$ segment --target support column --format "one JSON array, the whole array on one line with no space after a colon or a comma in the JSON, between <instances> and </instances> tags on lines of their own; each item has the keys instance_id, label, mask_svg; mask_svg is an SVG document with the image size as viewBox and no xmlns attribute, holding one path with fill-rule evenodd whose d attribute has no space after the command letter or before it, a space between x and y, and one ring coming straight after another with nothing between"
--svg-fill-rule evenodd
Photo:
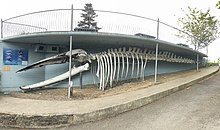
<instances>
[{"instance_id":1,"label":"support column","mask_svg":"<svg viewBox=\"0 0 220 130\"><path fill-rule=\"evenodd\" d=\"M72 65L72 39L73 39L71 35L70 37L70 44L69 53L70 51L69 60L69 81L68 94L68 98L72 98L70 97L73 95L73 91L72 88L73 90L72 85L71 73Z\"/></svg>"},{"instance_id":2,"label":"support column","mask_svg":"<svg viewBox=\"0 0 220 130\"><path fill-rule=\"evenodd\" d=\"M68 94L68 98L71 98L73 94L73 87L72 89L73 84L71 76L72 62L72 46L73 36L70 36L70 40L69 47L70 45L69 52L70 52L69 59L69 81ZM73 31L73 4L71 7L71 27L70 31Z\"/></svg>"},{"instance_id":3,"label":"support column","mask_svg":"<svg viewBox=\"0 0 220 130\"><path fill-rule=\"evenodd\" d=\"M158 63L158 42L156 45L156 51L155 64L155 84L157 81L157 77Z\"/></svg>"},{"instance_id":4,"label":"support column","mask_svg":"<svg viewBox=\"0 0 220 130\"><path fill-rule=\"evenodd\" d=\"M156 51L155 64L155 84L157 81L157 77L158 63L158 42L156 45L156 49L155 53ZM157 41L159 38L159 19L158 17L157 26Z\"/></svg>"},{"instance_id":5,"label":"support column","mask_svg":"<svg viewBox=\"0 0 220 130\"><path fill-rule=\"evenodd\" d=\"M80 72L80 87L82 90L82 72Z\"/></svg>"},{"instance_id":6,"label":"support column","mask_svg":"<svg viewBox=\"0 0 220 130\"><path fill-rule=\"evenodd\" d=\"M197 72L199 69L199 54L197 54Z\"/></svg>"}]
</instances>

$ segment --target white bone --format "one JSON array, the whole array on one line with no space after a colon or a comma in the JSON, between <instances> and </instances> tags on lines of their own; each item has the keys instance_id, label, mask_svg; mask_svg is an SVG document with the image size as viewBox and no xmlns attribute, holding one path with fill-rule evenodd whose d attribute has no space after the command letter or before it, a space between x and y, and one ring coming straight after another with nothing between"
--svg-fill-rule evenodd
<instances>
[{"instance_id":1,"label":"white bone","mask_svg":"<svg viewBox=\"0 0 220 130\"><path fill-rule=\"evenodd\" d=\"M104 71L105 71L103 58L104 57L100 56L101 66L100 64L101 69L100 82L100 89L103 90L104 90L104 77L105 79Z\"/></svg>"},{"instance_id":2,"label":"white bone","mask_svg":"<svg viewBox=\"0 0 220 130\"><path fill-rule=\"evenodd\" d=\"M134 47L132 51L134 54L136 52L137 48Z\"/></svg>"},{"instance_id":3,"label":"white bone","mask_svg":"<svg viewBox=\"0 0 220 130\"><path fill-rule=\"evenodd\" d=\"M116 70L116 61L117 63L116 55L113 51L112 53L114 58L114 62L113 75L113 80L115 80Z\"/></svg>"},{"instance_id":4,"label":"white bone","mask_svg":"<svg viewBox=\"0 0 220 130\"><path fill-rule=\"evenodd\" d=\"M132 57L132 66L131 79L133 77L134 67L134 57L133 53L130 53Z\"/></svg>"},{"instance_id":5,"label":"white bone","mask_svg":"<svg viewBox=\"0 0 220 130\"><path fill-rule=\"evenodd\" d=\"M143 59L142 55L140 55L141 61L141 70L140 77L142 77L143 73L143 68L144 66Z\"/></svg>"},{"instance_id":6,"label":"white bone","mask_svg":"<svg viewBox=\"0 0 220 130\"><path fill-rule=\"evenodd\" d=\"M99 54L97 59L99 59L100 68L99 77L99 89L103 90L102 89L102 80L103 76L102 78L103 72L102 74L103 70L102 63L104 61L100 60L102 59L100 55Z\"/></svg>"},{"instance_id":7,"label":"white bone","mask_svg":"<svg viewBox=\"0 0 220 130\"><path fill-rule=\"evenodd\" d=\"M145 69L147 64L148 58L147 54L145 57L145 61L143 69L143 75L142 80L144 80L145 74Z\"/></svg>"},{"instance_id":8,"label":"white bone","mask_svg":"<svg viewBox=\"0 0 220 130\"><path fill-rule=\"evenodd\" d=\"M134 54L136 54L137 64L137 69L136 78L138 78L139 72L139 58L137 53Z\"/></svg>"},{"instance_id":9,"label":"white bone","mask_svg":"<svg viewBox=\"0 0 220 130\"><path fill-rule=\"evenodd\" d=\"M95 83L98 88L98 83L96 74L97 68L97 63L95 62L93 62L92 67L93 71L92 72L93 79L94 81L94 85Z\"/></svg>"},{"instance_id":10,"label":"white bone","mask_svg":"<svg viewBox=\"0 0 220 130\"><path fill-rule=\"evenodd\" d=\"M93 79L93 83L96 84L94 76L94 69L95 69L93 64L91 64L90 71L91 74Z\"/></svg>"},{"instance_id":11,"label":"white bone","mask_svg":"<svg viewBox=\"0 0 220 130\"><path fill-rule=\"evenodd\" d=\"M110 59L110 87L114 86L112 85L113 79L113 64L112 57L111 53L108 53L108 55Z\"/></svg>"},{"instance_id":12,"label":"white bone","mask_svg":"<svg viewBox=\"0 0 220 130\"><path fill-rule=\"evenodd\" d=\"M119 52L118 50L119 54L121 54L122 62L122 66L121 77L121 81L123 76L124 70L124 56L122 52L122 48L119 48ZM124 52L124 47L123 50ZM119 69L119 71L120 71L120 70Z\"/></svg>"},{"instance_id":13,"label":"white bone","mask_svg":"<svg viewBox=\"0 0 220 130\"><path fill-rule=\"evenodd\" d=\"M135 53L140 53L140 48L137 48L137 49Z\"/></svg>"},{"instance_id":14,"label":"white bone","mask_svg":"<svg viewBox=\"0 0 220 130\"><path fill-rule=\"evenodd\" d=\"M96 75L99 79L100 74L99 76L100 72L100 59L98 55L96 55L98 66Z\"/></svg>"},{"instance_id":15,"label":"white bone","mask_svg":"<svg viewBox=\"0 0 220 130\"><path fill-rule=\"evenodd\" d=\"M122 61L122 66L121 79L122 80L124 72L124 57L123 53L121 53Z\"/></svg>"},{"instance_id":16,"label":"white bone","mask_svg":"<svg viewBox=\"0 0 220 130\"><path fill-rule=\"evenodd\" d=\"M106 86L107 82L106 84L108 76L107 74L108 70L108 65L107 60L104 53L103 55L102 53L102 56L104 60L104 75L105 79L104 77L104 83L103 84L105 88Z\"/></svg>"},{"instance_id":17,"label":"white bone","mask_svg":"<svg viewBox=\"0 0 220 130\"><path fill-rule=\"evenodd\" d=\"M170 58L171 53L169 51L167 57L168 58Z\"/></svg>"},{"instance_id":18,"label":"white bone","mask_svg":"<svg viewBox=\"0 0 220 130\"><path fill-rule=\"evenodd\" d=\"M69 76L69 71L65 73L60 75L44 81L30 85L19 87L23 90L29 90L31 89L43 87L57 82L67 79ZM75 75L81 72L85 71L89 69L89 64L87 63L81 66L77 67L71 69L71 76Z\"/></svg>"},{"instance_id":19,"label":"white bone","mask_svg":"<svg viewBox=\"0 0 220 130\"><path fill-rule=\"evenodd\" d=\"M128 52L131 52L132 50L131 46L130 48L129 46Z\"/></svg>"},{"instance_id":20,"label":"white bone","mask_svg":"<svg viewBox=\"0 0 220 130\"><path fill-rule=\"evenodd\" d=\"M125 53L126 52L126 48L124 46L123 48L123 52Z\"/></svg>"},{"instance_id":21,"label":"white bone","mask_svg":"<svg viewBox=\"0 0 220 130\"><path fill-rule=\"evenodd\" d=\"M121 53L122 52L122 48L117 49L120 50L117 52Z\"/></svg>"},{"instance_id":22,"label":"white bone","mask_svg":"<svg viewBox=\"0 0 220 130\"><path fill-rule=\"evenodd\" d=\"M117 77L116 81L118 81L120 72L120 57L118 53L116 52L117 57L118 61L117 72Z\"/></svg>"},{"instance_id":23,"label":"white bone","mask_svg":"<svg viewBox=\"0 0 220 130\"><path fill-rule=\"evenodd\" d=\"M129 62L128 55L129 54L125 53L126 57L127 65L125 77L126 80L127 78L127 77L129 69Z\"/></svg>"},{"instance_id":24,"label":"white bone","mask_svg":"<svg viewBox=\"0 0 220 130\"><path fill-rule=\"evenodd\" d=\"M106 56L107 64L107 75L106 82L105 86L107 86L108 81L109 83L110 71L110 63L109 58L107 54L104 54L105 58Z\"/></svg>"}]
</instances>

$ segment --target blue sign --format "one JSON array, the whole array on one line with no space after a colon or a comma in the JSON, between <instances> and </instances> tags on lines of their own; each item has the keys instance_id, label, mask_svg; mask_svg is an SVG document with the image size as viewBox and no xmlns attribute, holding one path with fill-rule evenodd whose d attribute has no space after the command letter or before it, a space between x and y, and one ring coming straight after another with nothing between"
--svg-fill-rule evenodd
<instances>
[{"instance_id":1,"label":"blue sign","mask_svg":"<svg viewBox=\"0 0 220 130\"><path fill-rule=\"evenodd\" d=\"M28 61L28 50L24 49L15 49L7 48L3 48L3 64L6 65L27 65Z\"/></svg>"}]
</instances>

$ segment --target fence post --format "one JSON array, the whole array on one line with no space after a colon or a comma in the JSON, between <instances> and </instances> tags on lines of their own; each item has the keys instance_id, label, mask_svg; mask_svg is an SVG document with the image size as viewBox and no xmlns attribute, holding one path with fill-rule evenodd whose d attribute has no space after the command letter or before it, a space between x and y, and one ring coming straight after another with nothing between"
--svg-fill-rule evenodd
<instances>
[{"instance_id":1,"label":"fence post","mask_svg":"<svg viewBox=\"0 0 220 130\"><path fill-rule=\"evenodd\" d=\"M3 20L1 18L1 38L3 38Z\"/></svg>"},{"instance_id":2,"label":"fence post","mask_svg":"<svg viewBox=\"0 0 220 130\"><path fill-rule=\"evenodd\" d=\"M71 7L71 29L69 30L73 31L73 4Z\"/></svg>"},{"instance_id":3,"label":"fence post","mask_svg":"<svg viewBox=\"0 0 220 130\"><path fill-rule=\"evenodd\" d=\"M159 26L160 22L158 17L157 24L157 39L159 39Z\"/></svg>"}]
</instances>

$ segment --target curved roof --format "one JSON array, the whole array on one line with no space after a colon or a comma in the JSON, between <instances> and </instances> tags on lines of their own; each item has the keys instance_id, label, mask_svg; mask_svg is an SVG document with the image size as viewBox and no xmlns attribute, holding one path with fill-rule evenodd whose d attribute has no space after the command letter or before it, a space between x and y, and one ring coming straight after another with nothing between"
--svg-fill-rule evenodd
<instances>
[{"instance_id":1,"label":"curved roof","mask_svg":"<svg viewBox=\"0 0 220 130\"><path fill-rule=\"evenodd\" d=\"M160 40L145 37L130 35L119 34L109 33L89 32L63 31L65 32L60 31L58 32L46 32L34 33L19 35L8 37L1 39L2 41L7 42L19 43L34 44L38 43L53 44L65 45L69 45L69 36L73 35L73 46L82 47L80 46L88 47L93 48L91 47L110 46L121 46L119 47L126 46L133 46L142 48L155 49L157 42L159 46L159 50L168 51L170 51L178 54L187 56L193 59L195 59L197 54L201 57L206 57L208 56L198 51L193 50L193 49L181 46L168 42Z\"/></svg>"}]
</instances>

